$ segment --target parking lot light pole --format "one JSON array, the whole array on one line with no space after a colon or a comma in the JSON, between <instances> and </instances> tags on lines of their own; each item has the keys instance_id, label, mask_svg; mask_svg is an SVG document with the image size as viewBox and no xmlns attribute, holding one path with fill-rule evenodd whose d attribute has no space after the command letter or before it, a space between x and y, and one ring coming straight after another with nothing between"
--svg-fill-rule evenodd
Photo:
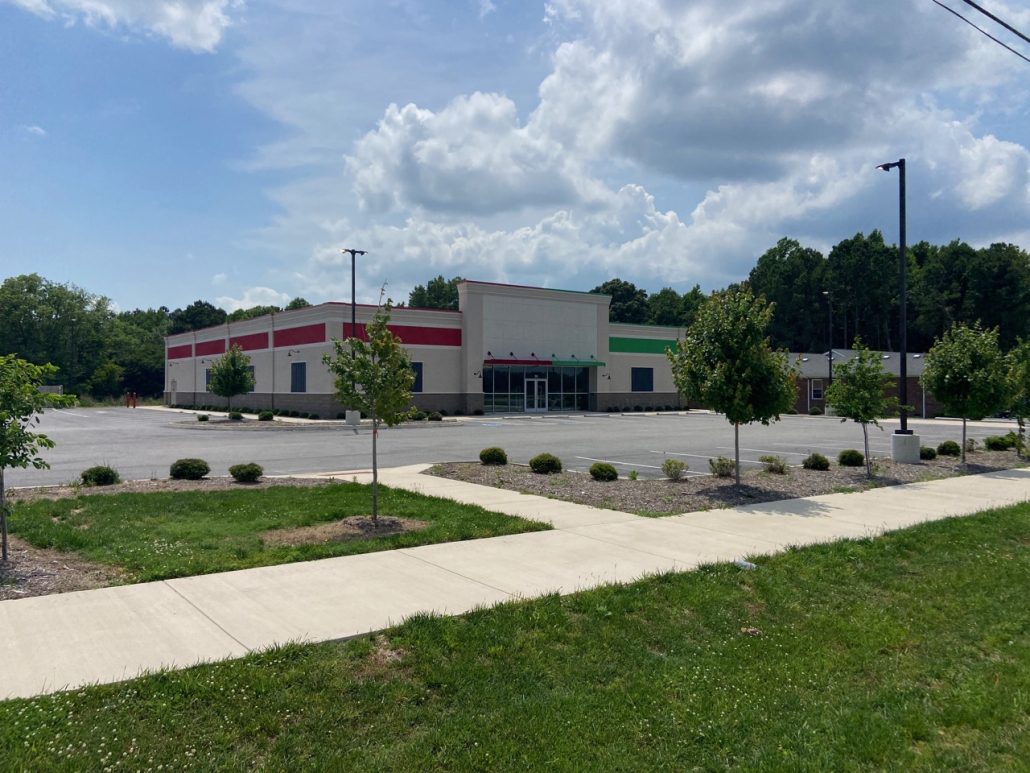
<instances>
[{"instance_id":1,"label":"parking lot light pole","mask_svg":"<svg viewBox=\"0 0 1030 773\"><path fill-rule=\"evenodd\" d=\"M828 337L828 350L827 354L828 364L828 384L832 384L833 376L833 357L832 340L833 326L832 303L832 292L824 290L821 294L827 298L829 318Z\"/></svg>"},{"instance_id":2,"label":"parking lot light pole","mask_svg":"<svg viewBox=\"0 0 1030 773\"><path fill-rule=\"evenodd\" d=\"M346 253L350 254L351 260L351 287L352 291L351 296L351 336L357 338L356 327L356 276L355 261L356 255L366 255L367 251L350 248L341 249L341 253ZM352 359L356 356L352 347Z\"/></svg>"},{"instance_id":3,"label":"parking lot light pole","mask_svg":"<svg viewBox=\"0 0 1030 773\"><path fill-rule=\"evenodd\" d=\"M908 429L907 417L908 409L907 368L907 267L906 244L906 160L902 158L897 161L877 165L877 168L887 172L896 167L899 171L899 334L900 351L899 376L900 427L893 435L914 437L912 430ZM918 442L904 442L892 440L892 453L896 461L918 462ZM911 459L913 446L915 458Z\"/></svg>"}]
</instances>

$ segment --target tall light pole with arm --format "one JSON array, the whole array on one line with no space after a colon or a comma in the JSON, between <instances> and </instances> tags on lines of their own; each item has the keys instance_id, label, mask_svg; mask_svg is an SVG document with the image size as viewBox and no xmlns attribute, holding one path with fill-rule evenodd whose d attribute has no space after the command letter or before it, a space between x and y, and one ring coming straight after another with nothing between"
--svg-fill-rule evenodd
<instances>
[{"instance_id":1,"label":"tall light pole with arm","mask_svg":"<svg viewBox=\"0 0 1030 773\"><path fill-rule=\"evenodd\" d=\"M892 439L892 455L895 461L914 463L919 462L919 444L912 431L908 429L907 416L908 395L907 372L907 267L906 244L906 160L902 158L897 161L881 164L875 167L887 172L896 167L899 171L899 332L900 351L899 376L900 428L896 430Z\"/></svg>"},{"instance_id":2,"label":"tall light pole with arm","mask_svg":"<svg viewBox=\"0 0 1030 773\"><path fill-rule=\"evenodd\" d=\"M351 300L351 335L356 338L357 337L356 326L356 276L355 259L357 255L366 255L367 251L350 248L341 249L341 253L345 253L350 254L351 260L351 283L352 287ZM352 357L355 355L352 350Z\"/></svg>"},{"instance_id":3,"label":"tall light pole with arm","mask_svg":"<svg viewBox=\"0 0 1030 773\"><path fill-rule=\"evenodd\" d=\"M828 350L827 354L828 364L828 383L832 385L833 373L833 354L832 341L833 325L832 302L832 292L823 290L821 294L827 298L829 318L828 337Z\"/></svg>"}]
</instances>

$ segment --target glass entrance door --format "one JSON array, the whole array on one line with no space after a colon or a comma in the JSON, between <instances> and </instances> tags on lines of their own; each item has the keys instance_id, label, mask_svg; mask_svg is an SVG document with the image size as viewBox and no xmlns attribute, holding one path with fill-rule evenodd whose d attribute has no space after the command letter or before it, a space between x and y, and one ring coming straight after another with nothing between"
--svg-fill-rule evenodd
<instances>
[{"instance_id":1,"label":"glass entrance door","mask_svg":"<svg viewBox=\"0 0 1030 773\"><path fill-rule=\"evenodd\" d=\"M525 380L525 412L547 412L547 380L543 378L535 378L527 377Z\"/></svg>"}]
</instances>

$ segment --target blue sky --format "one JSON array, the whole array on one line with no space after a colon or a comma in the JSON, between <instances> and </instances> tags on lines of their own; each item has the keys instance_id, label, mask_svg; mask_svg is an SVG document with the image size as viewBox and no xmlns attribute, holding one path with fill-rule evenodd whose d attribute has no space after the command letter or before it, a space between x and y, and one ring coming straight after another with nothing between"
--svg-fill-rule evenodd
<instances>
[{"instance_id":1,"label":"blue sky","mask_svg":"<svg viewBox=\"0 0 1030 773\"><path fill-rule=\"evenodd\" d=\"M711 289L745 277L758 255L785 235L824 250L840 239L877 227L896 240L896 178L873 170L874 164L906 156L909 163L909 240L1030 243L1030 67L926 0L874 0L815 4L798 0L518 0L385 1L241 0L0 0L0 277L31 271L108 296L121 307L180 306L202 297L229 309L303 296L314 302L350 297L349 270L338 248L367 249L359 271L358 298L374 301L383 282L394 299L436 274L579 290L618 275L646 288ZM984 4L1023 30L1030 28L1030 6L1011 0ZM992 31L1030 56L1030 48L1003 31Z\"/></svg>"}]
</instances>

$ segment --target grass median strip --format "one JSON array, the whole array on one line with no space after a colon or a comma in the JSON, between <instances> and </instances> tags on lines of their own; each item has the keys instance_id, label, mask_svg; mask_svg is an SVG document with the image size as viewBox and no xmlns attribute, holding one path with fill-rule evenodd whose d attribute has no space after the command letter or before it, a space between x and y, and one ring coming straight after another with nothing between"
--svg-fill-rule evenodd
<instances>
[{"instance_id":1,"label":"grass median strip","mask_svg":"<svg viewBox=\"0 0 1030 773\"><path fill-rule=\"evenodd\" d=\"M369 486L350 483L309 487L275 486L258 490L140 493L87 496L16 504L11 520L12 532L37 547L71 551L93 561L124 568L132 581L145 581L407 547L547 529L546 524L486 511L482 508L380 486L381 527L373 533L365 517L370 507Z\"/></svg>"},{"instance_id":2,"label":"grass median strip","mask_svg":"<svg viewBox=\"0 0 1030 773\"><path fill-rule=\"evenodd\" d=\"M0 756L11 769L152 769L187 764L198 769L458 769L463 770L588 769L967 770L1022 769L1030 755L1030 625L1025 601L1030 578L1030 504L964 518L939 521L877 538L798 549L758 560L754 572L725 565L567 596L512 603L454 618L417 617L394 629L345 643L286 647L240 660L36 699L0 703Z\"/></svg>"}]
</instances>

